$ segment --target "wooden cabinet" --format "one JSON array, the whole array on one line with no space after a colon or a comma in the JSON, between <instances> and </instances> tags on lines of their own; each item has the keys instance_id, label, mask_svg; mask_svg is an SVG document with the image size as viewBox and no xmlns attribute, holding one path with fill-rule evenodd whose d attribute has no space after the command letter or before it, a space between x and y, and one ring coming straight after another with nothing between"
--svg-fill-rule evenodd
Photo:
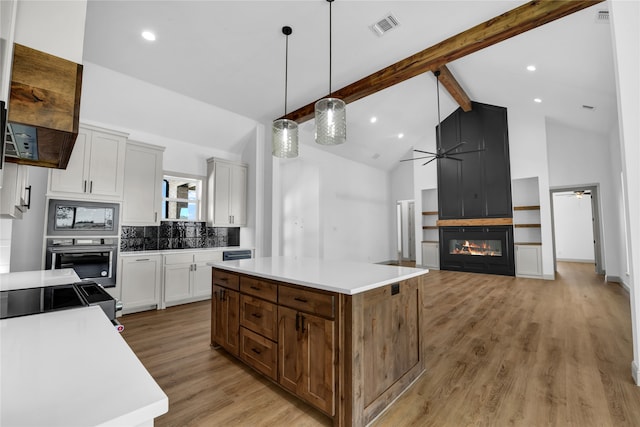
<instances>
[{"instance_id":1,"label":"wooden cabinet","mask_svg":"<svg viewBox=\"0 0 640 427\"><path fill-rule=\"evenodd\" d=\"M212 158L208 160L208 224L211 226L242 226L246 225L246 207L248 174L248 166L245 164L231 162L223 160Z\"/></svg>"},{"instance_id":2,"label":"wooden cabinet","mask_svg":"<svg viewBox=\"0 0 640 427\"><path fill-rule=\"evenodd\" d=\"M20 165L13 163L5 163L3 171L3 184L0 190L0 218L22 219L23 214L30 208L31 188L28 184L28 166Z\"/></svg>"},{"instance_id":3,"label":"wooden cabinet","mask_svg":"<svg viewBox=\"0 0 640 427\"><path fill-rule=\"evenodd\" d=\"M164 255L164 277L163 308L169 306L211 298L211 267L205 265L209 262L222 260L222 252L218 251L202 251L200 252L189 252L168 254Z\"/></svg>"},{"instance_id":4,"label":"wooden cabinet","mask_svg":"<svg viewBox=\"0 0 640 427\"><path fill-rule=\"evenodd\" d=\"M285 388L293 392L319 409L331 416L335 414L335 377L336 373L335 364L335 324L333 320L327 319L311 314L280 306L279 311L279 323L278 345L279 353L279 383Z\"/></svg>"},{"instance_id":5,"label":"wooden cabinet","mask_svg":"<svg viewBox=\"0 0 640 427\"><path fill-rule=\"evenodd\" d=\"M239 280L237 276L214 270L212 276L212 296L211 337L212 345L220 345L233 355L238 356L240 349L240 295L238 291L239 285Z\"/></svg>"},{"instance_id":6,"label":"wooden cabinet","mask_svg":"<svg viewBox=\"0 0 640 427\"><path fill-rule=\"evenodd\" d=\"M126 145L126 153L124 175L125 184L123 192L122 224L143 226L150 225L159 225L162 208L162 201L163 159L164 148L139 142L128 141Z\"/></svg>"},{"instance_id":7,"label":"wooden cabinet","mask_svg":"<svg viewBox=\"0 0 640 427\"><path fill-rule=\"evenodd\" d=\"M126 143L126 134L111 131L104 129L82 125L80 129L66 170L50 170L48 196L69 197L89 199L121 200L123 196Z\"/></svg>"},{"instance_id":8,"label":"wooden cabinet","mask_svg":"<svg viewBox=\"0 0 640 427\"><path fill-rule=\"evenodd\" d=\"M160 255L136 255L134 256L121 256L120 261L120 274L121 298L123 305L123 313L129 313L147 309L158 306L160 302L160 295L161 273L162 260Z\"/></svg>"}]
</instances>

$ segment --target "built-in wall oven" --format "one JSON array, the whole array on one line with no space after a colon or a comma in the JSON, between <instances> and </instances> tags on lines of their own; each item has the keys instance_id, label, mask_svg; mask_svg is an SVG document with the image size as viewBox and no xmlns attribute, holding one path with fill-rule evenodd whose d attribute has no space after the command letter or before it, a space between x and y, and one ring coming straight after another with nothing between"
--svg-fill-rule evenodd
<instances>
[{"instance_id":1,"label":"built-in wall oven","mask_svg":"<svg viewBox=\"0 0 640 427\"><path fill-rule=\"evenodd\" d=\"M119 234L118 222L119 218L119 204L99 202L50 199L48 203L47 232L45 260L45 269L73 268L81 279L94 281L106 288L116 286L116 277Z\"/></svg>"}]
</instances>

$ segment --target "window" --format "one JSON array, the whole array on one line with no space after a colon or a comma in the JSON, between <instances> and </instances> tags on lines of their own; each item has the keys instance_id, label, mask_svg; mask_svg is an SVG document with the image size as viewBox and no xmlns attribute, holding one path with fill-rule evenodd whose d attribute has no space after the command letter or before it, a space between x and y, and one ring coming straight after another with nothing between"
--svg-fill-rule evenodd
<instances>
[{"instance_id":1,"label":"window","mask_svg":"<svg viewBox=\"0 0 640 427\"><path fill-rule=\"evenodd\" d=\"M162 192L163 199L162 212L162 218L166 220L201 221L202 179L175 175L165 175L163 179Z\"/></svg>"}]
</instances>

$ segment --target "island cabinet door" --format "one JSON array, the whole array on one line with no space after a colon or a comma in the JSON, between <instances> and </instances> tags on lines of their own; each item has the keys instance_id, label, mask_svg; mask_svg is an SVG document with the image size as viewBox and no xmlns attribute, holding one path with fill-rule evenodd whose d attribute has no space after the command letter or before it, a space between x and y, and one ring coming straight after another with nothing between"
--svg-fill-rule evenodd
<instances>
[{"instance_id":1,"label":"island cabinet door","mask_svg":"<svg viewBox=\"0 0 640 427\"><path fill-rule=\"evenodd\" d=\"M335 322L320 317L279 306L279 381L282 386L290 390L319 409L332 416L335 414L334 388L335 380Z\"/></svg>"},{"instance_id":2,"label":"island cabinet door","mask_svg":"<svg viewBox=\"0 0 640 427\"><path fill-rule=\"evenodd\" d=\"M220 345L230 353L237 356L239 353L239 292L214 285L212 287L213 294L212 297L212 344Z\"/></svg>"}]
</instances>

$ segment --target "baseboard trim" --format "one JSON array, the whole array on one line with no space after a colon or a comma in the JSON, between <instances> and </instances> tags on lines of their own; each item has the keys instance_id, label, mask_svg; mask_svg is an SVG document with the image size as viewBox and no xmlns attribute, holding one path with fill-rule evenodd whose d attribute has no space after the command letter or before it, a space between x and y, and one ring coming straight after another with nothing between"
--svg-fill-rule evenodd
<instances>
[{"instance_id":1,"label":"baseboard trim","mask_svg":"<svg viewBox=\"0 0 640 427\"><path fill-rule=\"evenodd\" d=\"M565 262L584 263L588 263L595 264L595 260L591 259L592 260L584 259L580 259L562 258L557 258L557 261L560 262Z\"/></svg>"},{"instance_id":2,"label":"baseboard trim","mask_svg":"<svg viewBox=\"0 0 640 427\"><path fill-rule=\"evenodd\" d=\"M638 363L634 360L631 365L631 372L634 383L638 386L640 386L640 382L639 384L638 380L640 377L640 369Z\"/></svg>"},{"instance_id":3,"label":"baseboard trim","mask_svg":"<svg viewBox=\"0 0 640 427\"><path fill-rule=\"evenodd\" d=\"M619 284L627 293L630 293L630 288L620 276L606 275L605 276L605 281Z\"/></svg>"}]
</instances>

